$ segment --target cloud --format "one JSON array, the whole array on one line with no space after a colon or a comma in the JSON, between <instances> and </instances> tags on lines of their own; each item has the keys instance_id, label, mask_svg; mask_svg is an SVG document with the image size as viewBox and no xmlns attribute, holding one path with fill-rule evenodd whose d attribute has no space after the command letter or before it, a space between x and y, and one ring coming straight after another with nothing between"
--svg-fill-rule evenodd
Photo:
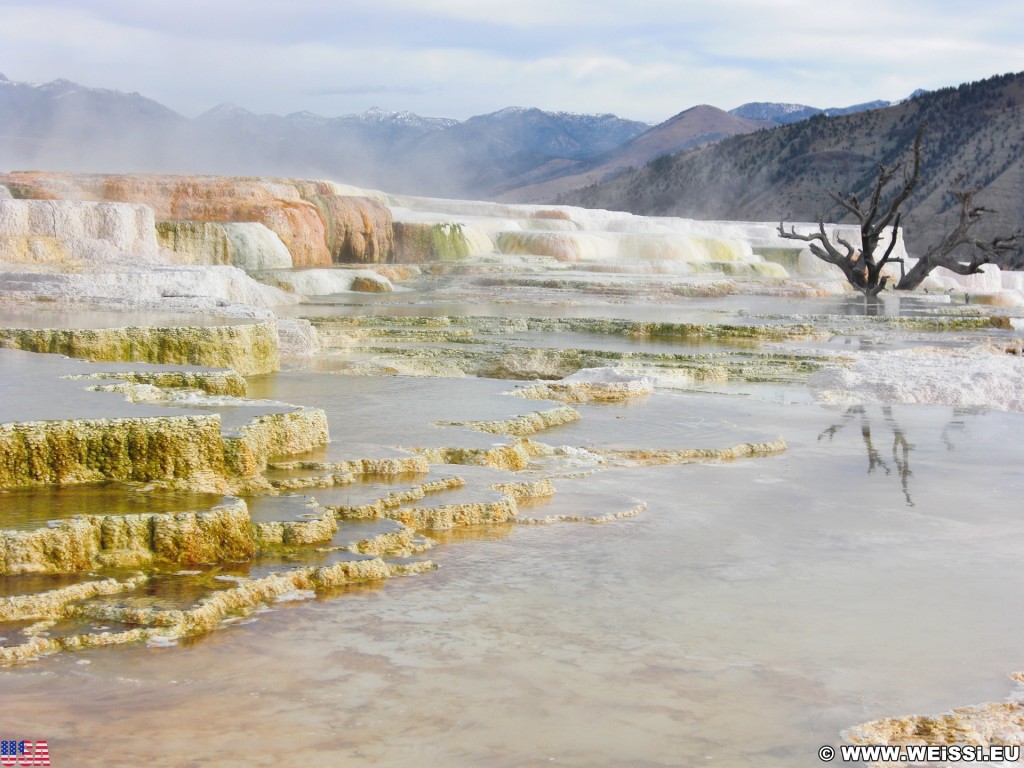
<instances>
[{"instance_id":1,"label":"cloud","mask_svg":"<svg viewBox=\"0 0 1024 768\"><path fill-rule=\"evenodd\" d=\"M318 96L367 95L413 95L418 96L426 94L428 89L413 87L401 87L378 85L365 85L363 86L334 87L330 86L303 90L303 93Z\"/></svg>"},{"instance_id":2,"label":"cloud","mask_svg":"<svg viewBox=\"0 0 1024 768\"><path fill-rule=\"evenodd\" d=\"M878 98L899 99L918 87L935 88L1024 68L1024 3L994 0L967 5L939 0L864 0L854 5L805 0L720 0L710 3L687 0L634 0L629 3L575 0L377 0L373 4L311 0L178 0L174 3L140 3L135 0L0 0L0 70L13 79L41 81L64 77L86 84L141 92L187 115L229 100L254 111L279 113L308 110L327 115L353 113L377 105L429 115L463 118L515 105L585 112L613 112L636 119L661 120L699 102L730 108L754 100L790 101L835 107Z\"/></svg>"}]
</instances>

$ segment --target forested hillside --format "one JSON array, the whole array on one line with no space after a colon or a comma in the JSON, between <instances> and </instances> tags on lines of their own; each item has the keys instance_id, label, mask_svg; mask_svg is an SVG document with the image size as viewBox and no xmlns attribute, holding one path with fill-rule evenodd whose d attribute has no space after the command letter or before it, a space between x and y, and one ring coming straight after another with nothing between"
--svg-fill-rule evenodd
<instances>
[{"instance_id":1,"label":"forested hillside","mask_svg":"<svg viewBox=\"0 0 1024 768\"><path fill-rule=\"evenodd\" d=\"M920 183L905 207L904 232L911 253L918 252L941 239L960 211L948 191L952 181L962 173L969 184L982 186L974 201L996 212L987 215L979 235L1024 229L1024 72L922 94L895 106L838 117L817 116L802 122L729 138L715 145L662 158L607 181L561 195L557 202L630 211L640 214L681 216L701 219L780 220L848 221L843 210L825 194L828 188L869 197L880 163L891 164L909 156L914 136L926 124ZM1020 252L1012 258L1020 265Z\"/></svg>"}]
</instances>

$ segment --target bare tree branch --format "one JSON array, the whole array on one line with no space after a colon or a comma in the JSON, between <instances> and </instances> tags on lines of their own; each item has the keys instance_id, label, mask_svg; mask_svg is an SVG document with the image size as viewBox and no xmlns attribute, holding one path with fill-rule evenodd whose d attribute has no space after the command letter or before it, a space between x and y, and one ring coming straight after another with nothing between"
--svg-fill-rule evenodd
<instances>
[{"instance_id":1,"label":"bare tree branch","mask_svg":"<svg viewBox=\"0 0 1024 768\"><path fill-rule=\"evenodd\" d=\"M841 269L849 282L859 288L864 283L865 273L857 251L849 242L841 238L837 234L833 235L835 241L845 249L845 253L838 250L826 232L824 221L818 220L818 231L806 235L796 232L795 227L791 225L789 232L785 229L784 222L780 222L777 230L781 238L796 240L808 243L811 253L822 260L835 265Z\"/></svg>"},{"instance_id":2,"label":"bare tree branch","mask_svg":"<svg viewBox=\"0 0 1024 768\"><path fill-rule=\"evenodd\" d=\"M878 263L879 269L886 264L889 260L897 242L899 229L900 215L898 213L892 226L892 232L888 246L882 258Z\"/></svg>"},{"instance_id":3,"label":"bare tree branch","mask_svg":"<svg viewBox=\"0 0 1024 768\"><path fill-rule=\"evenodd\" d=\"M903 184L901 190L891 202L888 211L874 226L871 233L877 238L885 228L889 226L898 214L900 206L907 200L916 186L919 178L922 137L928 123L924 123L916 134L912 151L912 169L903 168ZM886 186L899 168L901 163L893 167L890 177L885 181ZM880 197L881 187L876 183L876 192ZM877 207L874 207L872 212L877 214ZM880 173L879 182L883 177Z\"/></svg>"},{"instance_id":4,"label":"bare tree branch","mask_svg":"<svg viewBox=\"0 0 1024 768\"><path fill-rule=\"evenodd\" d=\"M777 229L780 236L785 239L792 239L810 243L810 248L815 255L824 260L840 266L852 257L855 249L843 239L836 237L836 241L846 248L847 253L843 254L835 248L828 236L823 221L818 221L819 231L808 235L797 233L793 225L787 233L782 221Z\"/></svg>"},{"instance_id":5,"label":"bare tree branch","mask_svg":"<svg viewBox=\"0 0 1024 768\"><path fill-rule=\"evenodd\" d=\"M896 288L903 290L911 290L919 286L934 268L943 267L957 274L964 275L975 274L982 271L982 266L993 261L1003 254L1015 251L1024 243L1024 233L1018 231L1006 236L999 236L986 240L977 237L971 231L982 219L985 213L994 213L991 209L975 205L973 199L980 187L966 188L962 186L963 175L955 179L951 192L961 206L957 225L942 242L929 249L899 283ZM963 258L953 255L955 251L966 251L971 259L965 264Z\"/></svg>"},{"instance_id":6,"label":"bare tree branch","mask_svg":"<svg viewBox=\"0 0 1024 768\"><path fill-rule=\"evenodd\" d=\"M787 232L784 220L779 223L778 232L782 238L807 242L811 254L840 268L850 284L868 296L875 296L886 287L888 278L881 270L893 260L893 254L900 234L901 210L917 186L920 176L924 123L915 136L908 161L900 161L890 165L880 164L874 186L866 207L855 193L845 194L826 189L828 197L856 219L860 227L861 241L859 250L836 234L829 238L820 219L817 233L799 235L792 226ZM977 236L972 230L992 210L975 204L973 198L980 187L964 187L964 175L960 174L952 181L951 192L960 206L958 223L943 241L929 249L897 283L898 290L911 290L919 286L932 270L940 266L960 275L978 274L984 265L1019 249L1024 242L1024 231L985 239ZM891 231L887 246L880 259L874 255L887 229ZM900 175L903 182L890 193L889 187Z\"/></svg>"},{"instance_id":7,"label":"bare tree branch","mask_svg":"<svg viewBox=\"0 0 1024 768\"><path fill-rule=\"evenodd\" d=\"M810 251L816 256L841 268L849 283L867 296L875 296L886 287L888 277L881 274L883 268L890 260L899 236L900 208L910 196L918 183L920 171L922 138L926 126L922 125L915 136L909 166L901 161L891 165L880 164L876 181L866 208L855 193L841 194L830 189L826 191L832 200L856 218L860 228L861 242L859 250L847 241L834 235L834 240L846 250L845 255L839 251L825 233L824 224L819 220L819 233L805 236L798 235L792 227L787 233L784 222L780 222L778 230L780 237L808 242ZM888 246L880 261L876 259L875 252L884 233L890 226L892 230ZM902 170L902 184L887 204L883 203L887 189Z\"/></svg>"}]
</instances>

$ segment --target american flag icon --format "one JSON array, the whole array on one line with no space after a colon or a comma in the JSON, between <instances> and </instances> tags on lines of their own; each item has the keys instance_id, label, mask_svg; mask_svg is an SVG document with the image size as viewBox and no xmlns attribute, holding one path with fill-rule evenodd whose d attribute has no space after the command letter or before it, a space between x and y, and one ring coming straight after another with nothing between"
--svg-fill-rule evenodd
<instances>
[{"instance_id":1,"label":"american flag icon","mask_svg":"<svg viewBox=\"0 0 1024 768\"><path fill-rule=\"evenodd\" d=\"M43 740L38 741L16 740L0 740L0 766L20 766L24 767L39 766L51 766L47 741Z\"/></svg>"}]
</instances>

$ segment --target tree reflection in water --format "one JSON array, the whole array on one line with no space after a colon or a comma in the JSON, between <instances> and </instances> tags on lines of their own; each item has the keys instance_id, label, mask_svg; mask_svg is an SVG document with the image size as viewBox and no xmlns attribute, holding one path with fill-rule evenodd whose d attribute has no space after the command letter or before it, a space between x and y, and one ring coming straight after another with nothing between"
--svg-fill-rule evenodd
<instances>
[{"instance_id":1,"label":"tree reflection in water","mask_svg":"<svg viewBox=\"0 0 1024 768\"><path fill-rule=\"evenodd\" d=\"M887 476L891 475L893 470L875 445L871 428L871 418L863 405L856 405L848 408L843 415L843 421L832 425L823 431L818 437L819 442L826 437L831 441L835 435L859 417L862 439L868 456L868 474L873 473L878 468ZM908 441L902 429L893 415L892 406L881 406L885 424L892 434L891 461L898 474L905 499L908 506L915 506L908 486L913 473L910 467L909 455L915 446ZM943 439L949 450L954 450L954 446L949 436L950 427L957 422L953 422L943 430ZM964 422L959 421L961 430Z\"/></svg>"}]
</instances>

